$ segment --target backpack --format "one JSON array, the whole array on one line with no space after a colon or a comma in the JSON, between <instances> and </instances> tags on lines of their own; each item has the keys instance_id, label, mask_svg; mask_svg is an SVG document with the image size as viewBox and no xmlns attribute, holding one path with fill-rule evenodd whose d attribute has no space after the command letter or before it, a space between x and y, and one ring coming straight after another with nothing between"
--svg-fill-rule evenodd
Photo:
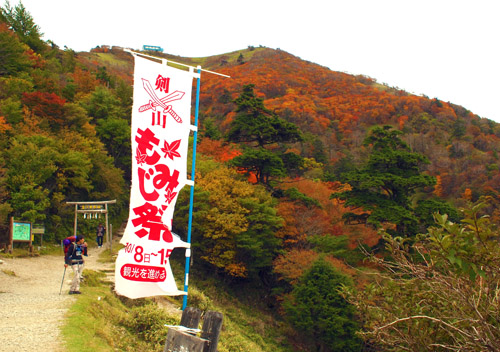
<instances>
[{"instance_id":1,"label":"backpack","mask_svg":"<svg viewBox=\"0 0 500 352\"><path fill-rule=\"evenodd\" d=\"M64 252L66 254L71 243L76 241L76 236L72 235L63 240Z\"/></svg>"},{"instance_id":2,"label":"backpack","mask_svg":"<svg viewBox=\"0 0 500 352\"><path fill-rule=\"evenodd\" d=\"M64 251L65 257L67 253L71 244L72 243L76 241L76 236L72 235L74 236L70 236L63 240ZM86 245L83 245L82 248L82 253L84 256L88 256L88 249Z\"/></svg>"}]
</instances>

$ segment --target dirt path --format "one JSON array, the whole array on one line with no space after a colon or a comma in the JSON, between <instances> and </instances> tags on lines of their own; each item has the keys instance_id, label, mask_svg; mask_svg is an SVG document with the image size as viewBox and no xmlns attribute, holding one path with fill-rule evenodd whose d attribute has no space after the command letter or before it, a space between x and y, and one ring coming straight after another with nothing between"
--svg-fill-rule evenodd
<instances>
[{"instance_id":1,"label":"dirt path","mask_svg":"<svg viewBox=\"0 0 500 352\"><path fill-rule=\"evenodd\" d=\"M67 268L61 295L59 294L64 270L64 261L62 255L57 256L45 256L25 258L2 259L3 262L0 266L0 337L0 352L31 351L63 352L62 342L59 331L64 321L64 317L70 305L76 298L67 294L73 276L71 268ZM97 263L99 253L105 249L94 248L89 250L89 255L86 259L85 269L100 270L112 268L112 263Z\"/></svg>"}]
</instances>

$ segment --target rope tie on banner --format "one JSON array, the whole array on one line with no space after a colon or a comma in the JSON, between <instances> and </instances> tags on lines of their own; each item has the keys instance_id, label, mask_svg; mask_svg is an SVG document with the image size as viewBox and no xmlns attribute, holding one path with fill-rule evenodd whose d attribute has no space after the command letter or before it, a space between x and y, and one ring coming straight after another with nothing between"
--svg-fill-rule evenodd
<instances>
[{"instance_id":1,"label":"rope tie on banner","mask_svg":"<svg viewBox=\"0 0 500 352\"><path fill-rule=\"evenodd\" d=\"M199 73L195 73L194 70L196 69L205 72L221 76L228 78L232 78L230 76L212 71L195 67L181 63L180 63L162 58L149 55L141 53L135 52L129 49L124 49L124 51L129 53L135 56L138 55L149 58L162 61L162 64L168 65L166 64L170 63L182 66L189 68L190 72L192 72L195 78L199 78Z\"/></svg>"}]
</instances>

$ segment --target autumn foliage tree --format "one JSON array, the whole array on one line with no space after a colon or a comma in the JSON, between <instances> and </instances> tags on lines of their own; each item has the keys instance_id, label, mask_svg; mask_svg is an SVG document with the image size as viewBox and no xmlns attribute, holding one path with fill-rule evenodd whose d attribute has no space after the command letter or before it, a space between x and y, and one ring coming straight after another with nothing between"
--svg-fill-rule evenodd
<instances>
[{"instance_id":1,"label":"autumn foliage tree","mask_svg":"<svg viewBox=\"0 0 500 352\"><path fill-rule=\"evenodd\" d=\"M405 134L401 137L413 151L426 156L431 163L423 166L430 176L442 175L439 198L453 200L467 188L474 190L476 199L490 190L499 188L498 179L488 170L489 165L497 164L497 152L500 141L500 128L498 124L485 118L481 118L462 106L422 96L413 95L398 88L379 83L373 78L361 75L355 76L332 70L303 60L284 51L261 47L244 53L245 63L241 66L235 60L220 67L216 56L212 59L213 68L231 76L231 80L222 80L207 75L204 80L204 88L201 93L200 104L201 113L211 118L220 130L227 133L235 116L233 102L241 88L250 82L258 88L258 97L262 99L265 107L285 120L294 123L307 138L300 143L300 156L319 158L325 169L332 171L332 166L345 157L357 163L367 155L363 142L367 129L376 125L388 124L398 127ZM324 143L322 149L317 141Z\"/></svg>"},{"instance_id":2,"label":"autumn foliage tree","mask_svg":"<svg viewBox=\"0 0 500 352\"><path fill-rule=\"evenodd\" d=\"M50 123L52 127L57 128L64 124L64 107L66 100L53 93L35 91L30 93L24 93L23 95L22 102L36 115L44 119Z\"/></svg>"},{"instance_id":3,"label":"autumn foliage tree","mask_svg":"<svg viewBox=\"0 0 500 352\"><path fill-rule=\"evenodd\" d=\"M72 218L68 216L65 201L81 199L117 199L117 213L126 203L123 172L115 167L112 159L96 132L96 125L84 108L85 96L101 83L93 72L80 62L75 53L71 51L61 52L55 44L47 44L41 38L40 29L22 3L12 7L8 1L0 9L0 178L0 227L4 226L10 216L23 220L43 223L47 231L44 241L56 240L66 236L72 225ZM115 126L107 126L114 136L122 131ZM115 144L122 143L115 139Z\"/></svg>"},{"instance_id":4,"label":"autumn foliage tree","mask_svg":"<svg viewBox=\"0 0 500 352\"><path fill-rule=\"evenodd\" d=\"M197 229L193 243L201 259L217 272L221 273L234 278L257 278L261 275L265 275L271 270L272 262L280 248L280 240L275 234L276 230L281 226L282 222L275 209L275 202L262 186L255 186L250 184L234 171L211 161L200 162L199 173L197 177L197 185L198 189L194 206L197 211L193 221ZM176 211L176 217L182 218L181 223L173 225L181 231L185 232L187 209L180 206ZM185 193L181 195L180 202L187 197Z\"/></svg>"}]
</instances>

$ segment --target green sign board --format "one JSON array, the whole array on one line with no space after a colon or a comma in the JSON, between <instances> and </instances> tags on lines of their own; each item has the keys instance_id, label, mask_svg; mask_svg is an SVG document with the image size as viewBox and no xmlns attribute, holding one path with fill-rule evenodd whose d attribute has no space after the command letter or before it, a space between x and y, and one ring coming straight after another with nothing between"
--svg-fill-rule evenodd
<instances>
[{"instance_id":1,"label":"green sign board","mask_svg":"<svg viewBox=\"0 0 500 352\"><path fill-rule=\"evenodd\" d=\"M31 223L15 222L13 222L13 241L31 241Z\"/></svg>"}]
</instances>

